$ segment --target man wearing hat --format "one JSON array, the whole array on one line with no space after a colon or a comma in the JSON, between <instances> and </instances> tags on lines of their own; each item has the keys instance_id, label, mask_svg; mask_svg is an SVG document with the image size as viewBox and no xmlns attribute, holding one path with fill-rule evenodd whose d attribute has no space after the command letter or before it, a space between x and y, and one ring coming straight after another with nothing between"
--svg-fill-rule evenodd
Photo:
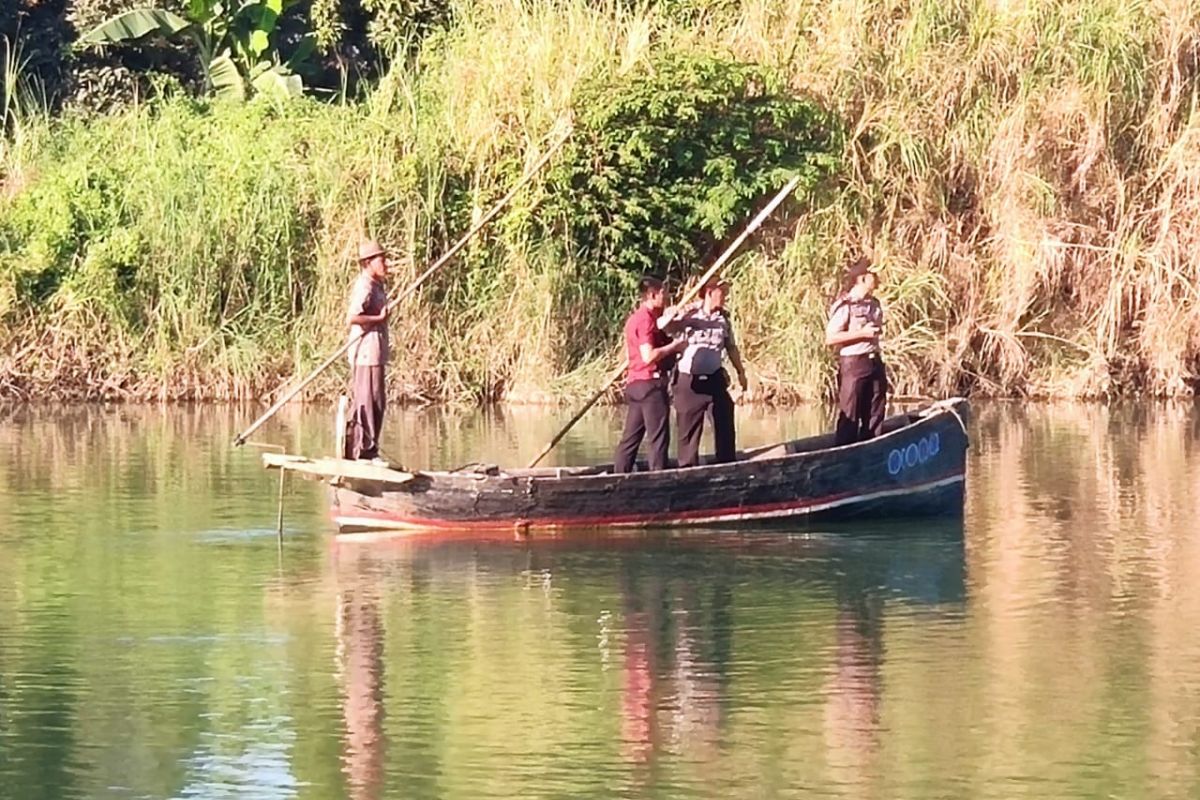
<instances>
[{"instance_id":1,"label":"man wearing hat","mask_svg":"<svg viewBox=\"0 0 1200 800\"><path fill-rule=\"evenodd\" d=\"M883 309L874 294L879 280L866 257L860 257L848 268L841 293L832 306L826 332L826 344L837 349L839 357L838 414L834 445L839 446L869 439L882 433L888 387L885 368L881 358L880 337L883 325Z\"/></svg>"},{"instance_id":2,"label":"man wearing hat","mask_svg":"<svg viewBox=\"0 0 1200 800\"><path fill-rule=\"evenodd\" d=\"M679 436L677 464L681 468L697 466L700 462L699 453L705 417L712 416L716 463L733 462L736 457L736 439L734 417L734 402L729 391L729 377L722 365L722 355L727 355L738 376L740 388L745 391L747 387L746 375L735 340L730 319L724 305L729 286L726 282L715 279L704 286L701 302L687 309L677 323L683 330L687 345L679 361L674 398Z\"/></svg>"},{"instance_id":3,"label":"man wearing hat","mask_svg":"<svg viewBox=\"0 0 1200 800\"><path fill-rule=\"evenodd\" d=\"M350 346L348 354L353 373L353 398L346 442L348 458L370 460L379 457L379 441L386 403L385 366L389 356L387 296L384 285L389 266L386 252L375 240L366 240L359 245L359 273L352 287L348 311Z\"/></svg>"}]
</instances>

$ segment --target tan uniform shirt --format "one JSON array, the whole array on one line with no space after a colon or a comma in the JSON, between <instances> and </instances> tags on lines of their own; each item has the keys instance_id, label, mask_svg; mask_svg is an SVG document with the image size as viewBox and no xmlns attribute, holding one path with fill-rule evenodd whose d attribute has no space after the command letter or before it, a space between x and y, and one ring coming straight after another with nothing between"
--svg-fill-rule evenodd
<instances>
[{"instance_id":1,"label":"tan uniform shirt","mask_svg":"<svg viewBox=\"0 0 1200 800\"><path fill-rule=\"evenodd\" d=\"M863 300L854 300L848 297L843 297L836 301L832 307L827 329L827 335L834 333L860 330L872 324L881 329L884 321L883 311L878 299L873 297ZM839 350L839 355L845 356L865 355L881 351L877 339L853 342L842 346Z\"/></svg>"},{"instance_id":2,"label":"tan uniform shirt","mask_svg":"<svg viewBox=\"0 0 1200 800\"><path fill-rule=\"evenodd\" d=\"M365 327L354 324L350 325L350 338L353 342L347 354L352 366L376 366L385 365L389 357L388 326L384 323L366 326L366 331L360 339L353 340ZM351 291L348 312L348 318L360 315L379 315L387 304L387 297L382 283L374 279L367 271L362 270L356 280Z\"/></svg>"},{"instance_id":3,"label":"tan uniform shirt","mask_svg":"<svg viewBox=\"0 0 1200 800\"><path fill-rule=\"evenodd\" d=\"M685 329L685 335L688 343L679 362L679 372L695 375L712 375L722 367L722 357L727 347L736 345L730 320L721 310L709 312L700 307L681 319L680 323Z\"/></svg>"}]
</instances>

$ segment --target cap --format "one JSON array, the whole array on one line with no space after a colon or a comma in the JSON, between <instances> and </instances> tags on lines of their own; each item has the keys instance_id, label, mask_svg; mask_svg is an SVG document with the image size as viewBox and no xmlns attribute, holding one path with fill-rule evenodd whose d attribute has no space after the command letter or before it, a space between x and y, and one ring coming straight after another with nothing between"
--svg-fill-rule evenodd
<instances>
[{"instance_id":1,"label":"cap","mask_svg":"<svg viewBox=\"0 0 1200 800\"><path fill-rule=\"evenodd\" d=\"M863 255L856 258L848 267L846 273L847 280L855 280L859 277L866 274L874 274L875 270L872 267L871 261L867 256Z\"/></svg>"},{"instance_id":2,"label":"cap","mask_svg":"<svg viewBox=\"0 0 1200 800\"><path fill-rule=\"evenodd\" d=\"M385 254L386 252L377 241L371 239L361 241L358 248L358 260L361 262L368 260L376 256Z\"/></svg>"}]
</instances>

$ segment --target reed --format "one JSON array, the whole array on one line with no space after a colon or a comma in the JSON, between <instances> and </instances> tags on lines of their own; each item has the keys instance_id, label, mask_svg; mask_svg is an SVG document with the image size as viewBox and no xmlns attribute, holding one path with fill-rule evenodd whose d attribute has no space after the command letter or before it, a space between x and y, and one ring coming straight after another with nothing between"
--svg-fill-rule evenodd
<instances>
[{"instance_id":1,"label":"reed","mask_svg":"<svg viewBox=\"0 0 1200 800\"><path fill-rule=\"evenodd\" d=\"M221 106L177 96L100 118L9 116L19 59L4 62L6 131L0 163L0 394L102 397L256 397L309 367L342 337L342 309L356 237L370 231L407 256L396 282L414 274L518 175L587 77L606 71L617 81L658 50L712 55L762 65L783 74L792 92L825 106L847 129L836 189L782 219L733 266L733 310L760 400L816 398L827 390L832 366L820 330L839 267L851 253L866 250L883 266L892 383L904 394L985 393L1089 397L1125 392L1194 394L1200 367L1200 130L1200 9L1186 0L921 0L751 0L738 4L475 0L460 4L452 29L429 38L416 59L397 67L360 103ZM545 188L535 187L395 320L394 393L415 398L553 400L586 394L616 348L629 282L596 271L572 254L563 226L536 225ZM335 391L341 378L330 376L314 393Z\"/></svg>"}]
</instances>

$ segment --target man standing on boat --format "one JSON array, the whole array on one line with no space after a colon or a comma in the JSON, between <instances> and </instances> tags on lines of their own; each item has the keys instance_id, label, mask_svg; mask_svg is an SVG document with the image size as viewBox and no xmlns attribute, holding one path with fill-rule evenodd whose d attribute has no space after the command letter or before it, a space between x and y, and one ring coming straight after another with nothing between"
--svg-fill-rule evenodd
<instances>
[{"instance_id":1,"label":"man standing on boat","mask_svg":"<svg viewBox=\"0 0 1200 800\"><path fill-rule=\"evenodd\" d=\"M632 472L643 437L649 440L647 459L650 471L666 469L669 444L669 414L668 377L676 355L687 345L686 340L673 341L658 325L666 300L666 290L662 280L647 275L639 283L640 304L627 320L624 328L628 365L624 394L627 404L627 414L623 435L614 455L614 473Z\"/></svg>"},{"instance_id":2,"label":"man standing on boat","mask_svg":"<svg viewBox=\"0 0 1200 800\"><path fill-rule=\"evenodd\" d=\"M839 364L838 414L834 444L839 446L869 439L882 433L888 387L885 368L881 358L880 338L883 325L883 309L874 294L879 280L867 257L860 257L848 269L841 293L832 306L826 332L826 345L838 348Z\"/></svg>"},{"instance_id":3,"label":"man standing on boat","mask_svg":"<svg viewBox=\"0 0 1200 800\"><path fill-rule=\"evenodd\" d=\"M722 354L727 355L737 374L740 388L744 392L747 387L746 375L734 337L730 318L724 306L728 288L727 282L715 279L704 286L702 302L686 311L677 324L684 329L687 344L679 363L674 398L679 435L678 466L682 468L699 465L700 444L706 415L712 416L716 463L734 462L736 456L736 441L734 417L734 402L729 391L729 377L722 365Z\"/></svg>"},{"instance_id":4,"label":"man standing on boat","mask_svg":"<svg viewBox=\"0 0 1200 800\"><path fill-rule=\"evenodd\" d=\"M351 290L348 314L351 344L348 353L353 373L353 396L347 441L348 457L352 459L371 460L379 457L379 443L386 403L385 367L389 356L387 297L384 284L389 266L386 252L375 240L366 240L359 245L359 273Z\"/></svg>"}]
</instances>

